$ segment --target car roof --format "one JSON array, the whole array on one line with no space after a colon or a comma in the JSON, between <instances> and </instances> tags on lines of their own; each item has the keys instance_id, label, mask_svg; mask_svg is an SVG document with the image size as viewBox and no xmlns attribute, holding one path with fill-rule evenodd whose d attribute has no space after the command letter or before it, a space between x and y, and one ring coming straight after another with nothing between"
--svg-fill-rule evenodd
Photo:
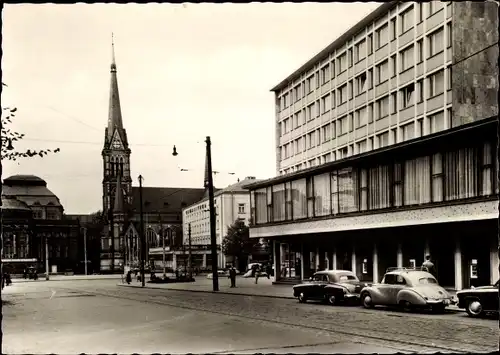
<instances>
[{"instance_id":1,"label":"car roof","mask_svg":"<svg viewBox=\"0 0 500 355\"><path fill-rule=\"evenodd\" d=\"M323 270L315 273L315 275L325 274L326 275L355 275L352 271L348 270Z\"/></svg>"},{"instance_id":2,"label":"car roof","mask_svg":"<svg viewBox=\"0 0 500 355\"><path fill-rule=\"evenodd\" d=\"M411 280L416 280L422 278L434 278L434 276L428 272L419 270L396 270L388 272L387 271L386 275L402 275L406 276Z\"/></svg>"}]
</instances>

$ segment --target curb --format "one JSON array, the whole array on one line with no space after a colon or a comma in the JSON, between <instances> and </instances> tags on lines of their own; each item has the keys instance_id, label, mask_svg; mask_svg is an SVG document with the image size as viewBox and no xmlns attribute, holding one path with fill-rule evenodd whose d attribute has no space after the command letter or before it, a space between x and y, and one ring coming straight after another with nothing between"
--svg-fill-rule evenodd
<instances>
[{"instance_id":1,"label":"curb","mask_svg":"<svg viewBox=\"0 0 500 355\"><path fill-rule=\"evenodd\" d=\"M237 292L213 291L204 290L182 289L165 288L155 287L151 287L145 286L144 289L150 289L170 291L192 292L197 293L225 294L230 295L247 296L260 297L280 299L295 299L295 297L289 296L267 295L257 294L253 294ZM117 286L122 287L144 288L138 285L133 285L117 284ZM467 312L463 309L454 307L452 308L448 308L448 310L456 312Z\"/></svg>"},{"instance_id":2,"label":"curb","mask_svg":"<svg viewBox=\"0 0 500 355\"><path fill-rule=\"evenodd\" d=\"M22 280L14 279L12 283L30 283L37 282L58 281L82 281L103 280L117 280L121 278L119 277L115 277L117 278L89 278L87 279L83 278L79 278L69 279L71 278L65 279L51 279L47 280L44 278L40 278L37 280Z\"/></svg>"},{"instance_id":3,"label":"curb","mask_svg":"<svg viewBox=\"0 0 500 355\"><path fill-rule=\"evenodd\" d=\"M268 298L287 299L294 299L294 297L290 296L266 295L258 294L254 294L238 292L214 291L203 290L183 289L169 288L151 287L145 286L144 289L150 289L170 291L192 292L197 293L204 293L223 294L232 295L245 296L264 297ZM117 286L124 287L144 288L141 286L135 285L131 285L117 284Z\"/></svg>"}]
</instances>

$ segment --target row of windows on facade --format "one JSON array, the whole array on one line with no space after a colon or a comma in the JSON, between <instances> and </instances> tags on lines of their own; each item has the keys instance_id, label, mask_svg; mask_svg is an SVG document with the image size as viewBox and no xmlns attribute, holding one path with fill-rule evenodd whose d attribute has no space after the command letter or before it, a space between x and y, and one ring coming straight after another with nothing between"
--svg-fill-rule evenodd
<instances>
[{"instance_id":1,"label":"row of windows on facade","mask_svg":"<svg viewBox=\"0 0 500 355\"><path fill-rule=\"evenodd\" d=\"M399 55L399 73L403 73L416 65L424 61L425 49L427 49L427 60L443 52L446 46L448 48L452 46L452 21L443 26L433 29L431 33L418 39L415 47L413 41L406 45L388 59L382 59L372 68L361 74L358 74L355 79L358 89L356 94L363 93L359 90L363 86L359 84L368 79L369 88L388 80L390 75L393 77L397 75L398 71L398 63L397 59ZM339 76L348 68L352 67L354 62L353 59L345 60L353 57L347 53L353 53L351 48L348 52L343 54L336 59L325 65L318 71L312 74L302 82L294 86L289 92L288 90L280 97L280 108L283 110L295 102L334 79L337 70ZM365 45L367 41L363 40L355 45L356 63L364 59L374 51L370 47ZM345 100L341 101L339 94L339 104L343 102L347 100L347 94L341 99ZM372 78L375 69L375 82ZM445 26L447 34L445 42Z\"/></svg>"},{"instance_id":2,"label":"row of windows on facade","mask_svg":"<svg viewBox=\"0 0 500 355\"><path fill-rule=\"evenodd\" d=\"M22 258L27 258L31 256L29 252L29 246L25 241L19 240L18 244L14 246L12 243L7 242L6 244L4 240L3 253L2 258ZM53 246L49 244L48 248L49 250L49 258L55 257L58 258L67 258L69 255L69 247L62 245L55 245Z\"/></svg>"},{"instance_id":3,"label":"row of windows on facade","mask_svg":"<svg viewBox=\"0 0 500 355\"><path fill-rule=\"evenodd\" d=\"M109 173L113 176L126 176L123 174L128 174L128 170L126 168L124 169L125 165L123 157L110 157L110 161L106 164L106 168L109 169Z\"/></svg>"},{"instance_id":4,"label":"row of windows on facade","mask_svg":"<svg viewBox=\"0 0 500 355\"><path fill-rule=\"evenodd\" d=\"M199 220L203 219L208 218L209 208L205 205L201 206L194 207L186 212L187 215L192 215L193 213L197 213L193 216L192 216L191 220ZM245 204L243 203L239 203L238 206L238 214L244 214L245 212ZM219 207L215 206L215 213L217 214L218 212L218 208Z\"/></svg>"},{"instance_id":5,"label":"row of windows on facade","mask_svg":"<svg viewBox=\"0 0 500 355\"><path fill-rule=\"evenodd\" d=\"M339 155L336 159L341 159L353 154L358 154L378 148L381 148L389 145L392 137L392 144L409 140L423 136L425 133L424 127L427 122L427 135L441 131L450 126L452 113L451 107L447 109L448 125L446 125L445 118L445 110L436 112L431 115L414 120L410 120L399 126L378 134L373 137L364 138L352 144L352 148L349 152L349 146L339 148ZM281 147L281 159L286 159L303 152L331 141L343 135L354 131L354 129L362 127L359 120L354 120L354 116L350 114L336 121L326 124L321 127L314 130L301 137L297 138ZM373 120L368 121L370 124Z\"/></svg>"},{"instance_id":6,"label":"row of windows on facade","mask_svg":"<svg viewBox=\"0 0 500 355\"><path fill-rule=\"evenodd\" d=\"M33 218L38 219L59 220L63 217L61 211L57 208L48 208L36 207L32 207L33 217Z\"/></svg>"},{"instance_id":7,"label":"row of windows on facade","mask_svg":"<svg viewBox=\"0 0 500 355\"><path fill-rule=\"evenodd\" d=\"M495 176L495 155L493 143L487 142L480 146L433 154L390 164L357 169L347 168L272 186L267 188L257 189L251 192L252 211L255 217L256 223L276 222L336 214L424 204L470 198L481 196L490 196L498 192Z\"/></svg>"}]
</instances>

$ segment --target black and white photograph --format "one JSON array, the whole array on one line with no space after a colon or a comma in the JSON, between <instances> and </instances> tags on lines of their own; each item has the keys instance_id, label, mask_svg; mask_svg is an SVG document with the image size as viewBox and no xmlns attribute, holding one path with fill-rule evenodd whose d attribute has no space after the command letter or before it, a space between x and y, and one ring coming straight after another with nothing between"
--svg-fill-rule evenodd
<instances>
[{"instance_id":1,"label":"black and white photograph","mask_svg":"<svg viewBox=\"0 0 500 355\"><path fill-rule=\"evenodd\" d=\"M2 8L0 215L1 243L1 354L153 354L293 354L493 353L499 350L500 235L499 230L499 0L476 1L275 3L3 3Z\"/></svg>"}]
</instances>

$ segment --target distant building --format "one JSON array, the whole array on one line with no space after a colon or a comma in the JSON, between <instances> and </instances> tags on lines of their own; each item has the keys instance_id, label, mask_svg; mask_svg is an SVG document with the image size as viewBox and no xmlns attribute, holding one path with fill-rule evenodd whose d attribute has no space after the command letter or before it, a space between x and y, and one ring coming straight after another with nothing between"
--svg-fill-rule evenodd
<instances>
[{"instance_id":1,"label":"distant building","mask_svg":"<svg viewBox=\"0 0 500 355\"><path fill-rule=\"evenodd\" d=\"M251 238L266 238L274 245L277 282L295 282L310 276L318 269L350 269L362 280L380 282L387 267L421 266L426 255L430 255L435 266L439 283L443 286L458 289L474 285L492 284L498 280L498 157L497 153L498 97L498 24L497 5L492 2L409 2L391 1L381 5L274 88L276 108L276 149L277 177L250 185L254 225L250 229Z\"/></svg>"},{"instance_id":2,"label":"distant building","mask_svg":"<svg viewBox=\"0 0 500 355\"><path fill-rule=\"evenodd\" d=\"M53 273L64 272L69 270L74 271L78 264L78 223L65 217L63 213L64 209L56 195L47 188L47 183L42 179L33 175L16 175L4 179L2 190L2 208L4 215L2 236L3 236L2 262L16 272L21 272L26 266L37 265L40 270L45 270L46 250L46 243L48 248L49 271Z\"/></svg>"}]
</instances>

